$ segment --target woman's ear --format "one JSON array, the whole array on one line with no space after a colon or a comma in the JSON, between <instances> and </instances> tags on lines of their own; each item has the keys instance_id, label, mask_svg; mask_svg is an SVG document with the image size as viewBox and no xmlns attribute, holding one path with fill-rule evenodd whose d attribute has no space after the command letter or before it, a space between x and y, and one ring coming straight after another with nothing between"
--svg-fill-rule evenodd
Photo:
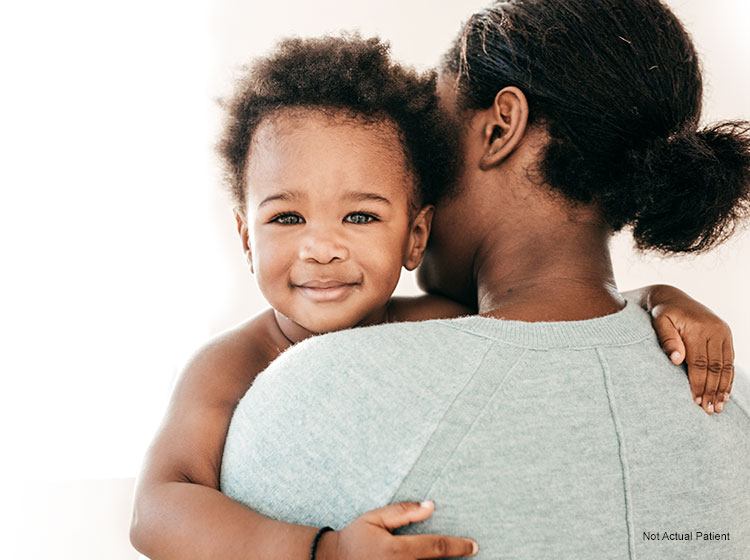
<instances>
[{"instance_id":1,"label":"woman's ear","mask_svg":"<svg viewBox=\"0 0 750 560\"><path fill-rule=\"evenodd\" d=\"M422 261L429 237L434 209L434 205L427 205L421 208L412 222L408 245L403 264L406 269L410 271L416 269Z\"/></svg>"},{"instance_id":2,"label":"woman's ear","mask_svg":"<svg viewBox=\"0 0 750 560\"><path fill-rule=\"evenodd\" d=\"M251 273L254 273L251 246L249 240L249 234L247 222L244 213L240 207L235 207L234 212L238 233L241 239L244 254L250 267Z\"/></svg>"},{"instance_id":3,"label":"woman's ear","mask_svg":"<svg viewBox=\"0 0 750 560\"><path fill-rule=\"evenodd\" d=\"M485 171L497 166L511 154L519 144L525 133L528 120L528 104L525 96L521 90L513 85L502 89L497 94L492 105L486 112L487 117L484 127L484 152L480 160L480 168Z\"/></svg>"}]
</instances>

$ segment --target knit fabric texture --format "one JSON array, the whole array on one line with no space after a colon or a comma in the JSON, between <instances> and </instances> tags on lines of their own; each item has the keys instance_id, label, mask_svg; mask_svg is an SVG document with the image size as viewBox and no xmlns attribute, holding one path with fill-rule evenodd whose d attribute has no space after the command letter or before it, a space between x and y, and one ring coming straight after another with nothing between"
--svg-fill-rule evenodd
<instances>
[{"instance_id":1,"label":"knit fabric texture","mask_svg":"<svg viewBox=\"0 0 750 560\"><path fill-rule=\"evenodd\" d=\"M364 512L396 501L433 499L437 506L429 520L397 530L396 534L435 533L473 537L480 546L479 559L635 559L750 558L750 384L742 372L737 373L732 397L722 414L709 416L692 403L685 368L674 366L660 348L647 313L630 302L619 313L584 321L545 323L509 321L473 316L449 320L391 324L349 330L311 338L291 348L260 374L235 411L227 437L221 473L221 491L264 515L288 522L341 529Z\"/></svg>"}]
</instances>

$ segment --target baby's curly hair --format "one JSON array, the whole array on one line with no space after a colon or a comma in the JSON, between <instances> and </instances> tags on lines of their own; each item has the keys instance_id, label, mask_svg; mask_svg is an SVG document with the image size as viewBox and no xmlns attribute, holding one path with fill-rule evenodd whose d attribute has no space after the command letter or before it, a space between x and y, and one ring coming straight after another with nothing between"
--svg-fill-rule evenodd
<instances>
[{"instance_id":1,"label":"baby's curly hair","mask_svg":"<svg viewBox=\"0 0 750 560\"><path fill-rule=\"evenodd\" d=\"M293 38L281 41L270 56L258 59L246 69L246 75L238 81L234 94L225 104L226 118L223 134L217 146L217 150L223 162L226 182L235 204L244 211L246 202L245 175L252 138L259 124L266 118L287 108L304 108L343 111L345 115L369 123L386 120L396 125L407 164L413 178L417 204L431 204L445 194L452 180L455 145L438 110L434 72L419 74L392 61L389 52L389 45L376 38L364 39L354 34L301 39Z\"/></svg>"}]
</instances>

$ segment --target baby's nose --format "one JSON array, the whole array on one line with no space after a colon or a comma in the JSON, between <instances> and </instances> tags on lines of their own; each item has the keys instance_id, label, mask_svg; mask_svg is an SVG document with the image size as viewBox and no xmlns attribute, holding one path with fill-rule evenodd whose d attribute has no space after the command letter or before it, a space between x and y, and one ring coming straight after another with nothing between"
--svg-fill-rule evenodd
<instances>
[{"instance_id":1,"label":"baby's nose","mask_svg":"<svg viewBox=\"0 0 750 560\"><path fill-rule=\"evenodd\" d=\"M326 264L337 261L342 261L348 259L349 255L348 247L333 235L322 232L318 232L305 237L300 247L299 258L305 261L313 261L322 264Z\"/></svg>"}]
</instances>

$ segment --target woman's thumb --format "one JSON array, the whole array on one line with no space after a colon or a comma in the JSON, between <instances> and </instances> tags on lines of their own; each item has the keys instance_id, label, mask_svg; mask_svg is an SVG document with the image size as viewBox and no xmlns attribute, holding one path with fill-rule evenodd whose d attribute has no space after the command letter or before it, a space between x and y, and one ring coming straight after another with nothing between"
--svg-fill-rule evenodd
<instances>
[{"instance_id":1,"label":"woman's thumb","mask_svg":"<svg viewBox=\"0 0 750 560\"><path fill-rule=\"evenodd\" d=\"M368 512L364 515L368 522L377 524L389 530L392 530L413 523L425 520L431 516L434 511L434 502L428 500L421 502L397 502Z\"/></svg>"}]
</instances>

